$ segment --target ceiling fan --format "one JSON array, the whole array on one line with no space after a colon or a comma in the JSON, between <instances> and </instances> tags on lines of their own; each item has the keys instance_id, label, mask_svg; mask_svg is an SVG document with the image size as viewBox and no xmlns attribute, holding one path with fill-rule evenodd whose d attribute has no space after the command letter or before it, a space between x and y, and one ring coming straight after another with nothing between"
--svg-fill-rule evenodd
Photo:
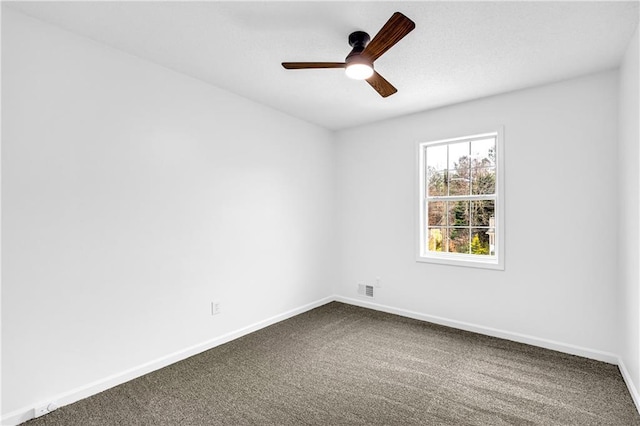
<instances>
[{"instance_id":1,"label":"ceiling fan","mask_svg":"<svg viewBox=\"0 0 640 426\"><path fill-rule=\"evenodd\" d=\"M360 80L365 80L383 97L387 97L397 92L396 88L374 70L373 62L381 56L415 28L415 23L400 12L395 12L372 40L366 32L360 31L353 32L349 36L349 44L353 49L347 56L344 62L283 62L282 66L286 69L310 69L333 68L344 68L347 76Z\"/></svg>"}]
</instances>

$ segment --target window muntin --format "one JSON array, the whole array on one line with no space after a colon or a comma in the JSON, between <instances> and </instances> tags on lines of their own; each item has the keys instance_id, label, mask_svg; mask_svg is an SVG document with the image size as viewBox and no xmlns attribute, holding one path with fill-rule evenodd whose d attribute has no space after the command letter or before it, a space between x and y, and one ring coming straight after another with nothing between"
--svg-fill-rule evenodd
<instances>
[{"instance_id":1,"label":"window muntin","mask_svg":"<svg viewBox=\"0 0 640 426\"><path fill-rule=\"evenodd\" d=\"M502 236L496 225L501 223L500 174L499 158L502 142L501 131L479 135L419 144L420 202L419 251L417 260L472 266L479 266L502 269L503 265L500 253L499 241L503 241Z\"/></svg>"}]
</instances>

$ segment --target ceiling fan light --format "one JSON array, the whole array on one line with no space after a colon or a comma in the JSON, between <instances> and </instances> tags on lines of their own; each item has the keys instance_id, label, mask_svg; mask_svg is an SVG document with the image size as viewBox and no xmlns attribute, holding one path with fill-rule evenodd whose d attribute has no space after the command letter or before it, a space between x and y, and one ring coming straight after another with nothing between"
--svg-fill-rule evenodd
<instances>
[{"instance_id":1,"label":"ceiling fan light","mask_svg":"<svg viewBox=\"0 0 640 426\"><path fill-rule=\"evenodd\" d=\"M354 63L347 66L345 70L346 75L352 79L361 80L367 79L373 75L373 69L370 65L361 63Z\"/></svg>"}]
</instances>

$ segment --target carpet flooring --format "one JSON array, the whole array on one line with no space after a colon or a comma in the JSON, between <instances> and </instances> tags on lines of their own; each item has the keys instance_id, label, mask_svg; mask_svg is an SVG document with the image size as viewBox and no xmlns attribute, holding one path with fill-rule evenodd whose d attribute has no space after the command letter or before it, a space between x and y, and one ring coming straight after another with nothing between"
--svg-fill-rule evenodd
<instances>
[{"instance_id":1,"label":"carpet flooring","mask_svg":"<svg viewBox=\"0 0 640 426\"><path fill-rule=\"evenodd\" d=\"M47 425L358 425L640 425L640 417L616 366L566 354L343 304L333 302L238 339L27 422L28 426Z\"/></svg>"}]
</instances>

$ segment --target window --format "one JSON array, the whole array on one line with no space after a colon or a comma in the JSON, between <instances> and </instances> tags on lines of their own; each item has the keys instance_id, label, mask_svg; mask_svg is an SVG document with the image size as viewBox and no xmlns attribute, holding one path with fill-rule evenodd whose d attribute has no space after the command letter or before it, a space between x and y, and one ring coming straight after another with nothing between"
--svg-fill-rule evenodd
<instances>
[{"instance_id":1,"label":"window","mask_svg":"<svg viewBox=\"0 0 640 426\"><path fill-rule=\"evenodd\" d=\"M419 216L418 261L498 269L504 269L504 213L504 204L502 174L503 165L502 158L503 145L502 130L495 132L418 144L419 174Z\"/></svg>"}]
</instances>

